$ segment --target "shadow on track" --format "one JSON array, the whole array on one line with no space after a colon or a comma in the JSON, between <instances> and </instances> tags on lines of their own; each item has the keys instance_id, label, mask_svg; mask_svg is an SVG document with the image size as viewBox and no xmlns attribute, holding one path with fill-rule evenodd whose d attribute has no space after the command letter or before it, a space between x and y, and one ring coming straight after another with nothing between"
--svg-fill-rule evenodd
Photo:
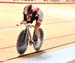
<instances>
[{"instance_id":1,"label":"shadow on track","mask_svg":"<svg viewBox=\"0 0 75 63\"><path fill-rule=\"evenodd\" d=\"M1 63L12 60L19 58L27 57L27 56L31 57L33 55L38 54L36 55L40 55L44 53L46 52L44 51L50 50L55 48L60 47L71 44L75 43L75 41L71 42L64 44L52 47L42 50L39 51L26 54L25 54L11 58L7 59L3 61L0 61L0 63Z\"/></svg>"}]
</instances>

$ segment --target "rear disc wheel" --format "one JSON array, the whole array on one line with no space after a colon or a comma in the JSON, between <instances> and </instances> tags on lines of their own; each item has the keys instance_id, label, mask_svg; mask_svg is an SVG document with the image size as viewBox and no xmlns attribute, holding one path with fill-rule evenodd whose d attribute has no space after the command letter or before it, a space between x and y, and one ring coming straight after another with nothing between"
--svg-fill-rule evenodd
<instances>
[{"instance_id":1,"label":"rear disc wheel","mask_svg":"<svg viewBox=\"0 0 75 63\"><path fill-rule=\"evenodd\" d=\"M35 33L35 30L33 36L34 43L33 44L34 48L36 51L40 50L41 47L43 43L44 34L42 29L41 28L39 29L40 35L39 40L40 38L40 44L38 41L37 43L37 39L38 39ZM39 43L38 47L37 45Z\"/></svg>"}]
</instances>

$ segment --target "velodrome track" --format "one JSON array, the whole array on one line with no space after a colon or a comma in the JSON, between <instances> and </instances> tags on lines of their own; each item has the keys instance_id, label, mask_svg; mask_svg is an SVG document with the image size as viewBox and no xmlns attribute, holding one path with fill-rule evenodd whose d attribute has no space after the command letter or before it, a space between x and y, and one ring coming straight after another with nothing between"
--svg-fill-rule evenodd
<instances>
[{"instance_id":1,"label":"velodrome track","mask_svg":"<svg viewBox=\"0 0 75 63\"><path fill-rule=\"evenodd\" d=\"M22 11L23 11L23 7L28 4L14 4L0 3L0 63L2 62L5 63L20 63L20 62L28 60L40 56L44 54L50 53L54 52L53 53L57 51L64 50L66 48L75 47L75 4L34 4L35 7L35 5L39 7L43 10L44 14L44 18L42 23L41 28L43 28L44 32L44 42L42 48L40 49L44 51L42 51L37 53L35 53L35 49L34 51L33 46L28 46L28 48L25 54L28 54L30 55L26 55L25 55L21 57L20 58L18 52L17 54L16 46L17 38L19 34L21 31L22 30L25 28L24 25L20 26L21 27L16 27L16 24L20 22L23 18ZM33 30L34 29L31 29L31 33ZM32 59L31 62L33 63ZM67 62L70 61L69 59ZM62 57L65 58L65 57L66 56ZM69 52L71 52L70 50ZM73 58L72 60L74 60ZM54 59L53 61L55 61ZM32 53L30 54L29 53ZM70 54L71 56L71 53ZM60 58L61 60L61 57Z\"/></svg>"}]
</instances>

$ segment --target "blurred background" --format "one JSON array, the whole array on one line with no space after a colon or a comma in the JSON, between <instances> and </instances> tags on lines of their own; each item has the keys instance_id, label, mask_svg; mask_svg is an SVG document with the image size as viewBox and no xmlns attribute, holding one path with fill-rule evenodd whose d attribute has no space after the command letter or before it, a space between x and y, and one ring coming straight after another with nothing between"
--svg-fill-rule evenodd
<instances>
[{"instance_id":1,"label":"blurred background","mask_svg":"<svg viewBox=\"0 0 75 63\"><path fill-rule=\"evenodd\" d=\"M18 54L16 50L16 48L17 38L20 32L24 29L25 29L24 25L19 27L16 27L16 23L17 24L23 20L23 8L27 5L32 4L34 6L38 7L43 11L44 15L44 17L41 27L44 31L44 43L42 48L40 49L43 49L55 47L63 44L70 43L74 41L75 41L75 3L74 5L75 1L75 0L0 0L0 61L8 59L13 57L18 56ZM65 48L75 46L75 43L71 43L73 44L66 45L62 47L47 51L44 53L48 53L52 51L54 52ZM9 63L15 63L22 60L26 60L33 57L31 54L31 57L18 58L12 61L6 62ZM26 53L29 53L34 51L33 47L31 46L30 46L27 51ZM37 55L36 53L35 58Z\"/></svg>"}]
</instances>

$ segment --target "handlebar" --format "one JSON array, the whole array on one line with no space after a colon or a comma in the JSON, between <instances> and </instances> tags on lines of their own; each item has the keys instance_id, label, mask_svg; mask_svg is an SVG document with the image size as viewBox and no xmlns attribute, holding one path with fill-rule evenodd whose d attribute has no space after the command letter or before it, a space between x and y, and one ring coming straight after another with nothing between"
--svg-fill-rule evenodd
<instances>
[{"instance_id":1,"label":"handlebar","mask_svg":"<svg viewBox=\"0 0 75 63\"><path fill-rule=\"evenodd\" d=\"M27 27L35 27L35 26L29 23L24 25Z\"/></svg>"},{"instance_id":2,"label":"handlebar","mask_svg":"<svg viewBox=\"0 0 75 63\"><path fill-rule=\"evenodd\" d=\"M30 23L28 23L23 25L27 26L25 27L36 27ZM22 24L16 24L16 26L20 26Z\"/></svg>"}]
</instances>

